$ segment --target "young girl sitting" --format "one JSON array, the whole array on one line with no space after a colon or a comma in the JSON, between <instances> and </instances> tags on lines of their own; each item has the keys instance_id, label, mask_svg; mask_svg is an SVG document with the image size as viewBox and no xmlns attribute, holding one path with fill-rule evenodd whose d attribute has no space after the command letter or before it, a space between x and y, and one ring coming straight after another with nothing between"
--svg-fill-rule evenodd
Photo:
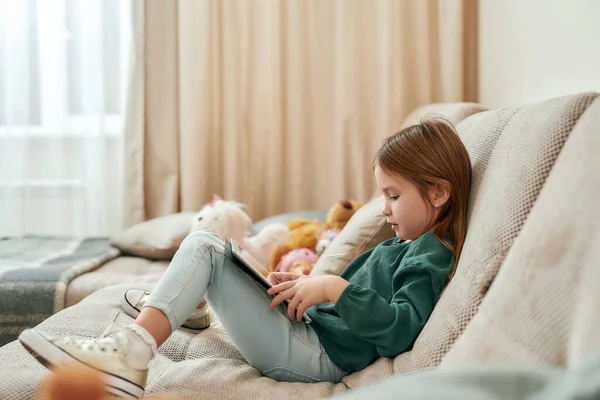
<instances>
[{"instance_id":1,"label":"young girl sitting","mask_svg":"<svg viewBox=\"0 0 600 400\"><path fill-rule=\"evenodd\" d=\"M46 363L55 364L76 360L102 372L112 392L140 397L143 393L149 361L155 356L158 347L180 326L198 330L207 327L210 321L205 299L217 314L233 342L247 361L265 375L280 381L315 382L324 381L339 382L346 374L363 369L379 357L394 357L410 349L430 316L442 291L454 273L465 238L467 203L471 180L471 167L467 151L450 123L441 120L430 120L409 127L386 139L376 154L373 163L375 179L385 198L383 212L397 237L383 242L352 261L341 276L303 276L286 273L274 273L277 284L267 292L234 264L223 239L207 231L193 232L185 239L152 294L135 289L127 291L128 313L137 317L135 322L99 339L48 338L34 329L23 331L19 340L34 354ZM310 324L301 321L305 310L312 320Z\"/></svg>"}]
</instances>

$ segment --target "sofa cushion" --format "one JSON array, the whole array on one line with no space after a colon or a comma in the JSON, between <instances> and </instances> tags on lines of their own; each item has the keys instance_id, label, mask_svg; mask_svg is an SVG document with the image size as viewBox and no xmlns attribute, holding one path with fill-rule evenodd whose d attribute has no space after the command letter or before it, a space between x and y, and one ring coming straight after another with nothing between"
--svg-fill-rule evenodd
<instances>
[{"instance_id":1,"label":"sofa cushion","mask_svg":"<svg viewBox=\"0 0 600 400\"><path fill-rule=\"evenodd\" d=\"M348 390L343 383L334 384L329 382L313 383L309 384L278 382L261 375L260 371L250 366L232 343L216 315L210 328L196 335L179 330L175 331L159 349L159 355L150 363L145 395L162 394L169 398L188 399L290 399L324 398ZM98 290L74 306L65 309L41 323L38 327L42 332L52 336L74 335L80 337L99 337L108 332L131 323L133 319L125 314L120 306L122 297L131 284L123 284ZM0 359L2 363L0 370L0 399L7 400L34 399L39 398L40 382L52 372L33 358L19 342L15 341L0 348ZM140 288L152 289L152 284L139 284Z\"/></svg>"},{"instance_id":2,"label":"sofa cushion","mask_svg":"<svg viewBox=\"0 0 600 400\"><path fill-rule=\"evenodd\" d=\"M154 261L139 257L121 256L106 263L95 270L79 276L70 282L66 290L65 303L66 308L77 303L90 294L102 288L123 283L129 283L133 285L144 283L156 283L160 278L168 265L168 261Z\"/></svg>"},{"instance_id":3,"label":"sofa cushion","mask_svg":"<svg viewBox=\"0 0 600 400\"><path fill-rule=\"evenodd\" d=\"M119 249L125 254L157 260L170 260L178 249L181 243L190 231L191 220L197 214L193 212L180 212L159 217L136 224L111 237L111 244Z\"/></svg>"},{"instance_id":4,"label":"sofa cushion","mask_svg":"<svg viewBox=\"0 0 600 400\"><path fill-rule=\"evenodd\" d=\"M600 278L598 263L600 256L600 209L597 202L600 196L600 136L597 131L600 124L600 97L594 102L579 119L556 161L549 176L522 229L508 252L507 257L476 315L442 363L444 367L471 365L486 363L580 367L591 355L600 353L600 318L598 312L600 308L600 292L596 286Z\"/></svg>"},{"instance_id":5,"label":"sofa cushion","mask_svg":"<svg viewBox=\"0 0 600 400\"><path fill-rule=\"evenodd\" d=\"M323 253L311 271L311 275L335 274L339 275L353 259L362 253L376 246L384 240L394 237L395 233L386 222L386 218L381 213L384 203L382 196L377 191L371 200L356 212L344 228ZM402 124L402 128L418 123L421 118L433 115L440 115L446 118L454 124L458 123L468 116L486 110L483 106L473 103L437 103L420 107L408 116Z\"/></svg>"},{"instance_id":6,"label":"sofa cushion","mask_svg":"<svg viewBox=\"0 0 600 400\"><path fill-rule=\"evenodd\" d=\"M446 288L429 320L414 345L413 350L397 357L395 361L395 372L403 372L437 365L476 314L480 304L523 225L562 147L580 116L594 99L595 94L573 95L520 107L480 113L469 118L459 125L459 132L469 152L473 166L473 180L469 208L468 234L455 276Z\"/></svg>"}]
</instances>

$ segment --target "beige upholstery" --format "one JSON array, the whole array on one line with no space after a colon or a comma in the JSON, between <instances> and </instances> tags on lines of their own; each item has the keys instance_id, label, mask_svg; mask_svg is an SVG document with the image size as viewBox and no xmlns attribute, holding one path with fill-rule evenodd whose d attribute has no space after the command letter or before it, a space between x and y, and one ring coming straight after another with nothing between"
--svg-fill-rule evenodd
<instances>
[{"instance_id":1,"label":"beige upholstery","mask_svg":"<svg viewBox=\"0 0 600 400\"><path fill-rule=\"evenodd\" d=\"M600 351L600 292L596 286L600 279L599 257L600 223L600 209L597 204L600 197L600 137L598 131L600 124L600 98L597 98L578 121L556 162L543 188L520 233L507 253L506 259L476 314L461 337L443 361L445 366L487 363L510 363L542 365L581 365L590 354ZM564 118L559 126L568 127L568 119ZM546 140L550 148L557 141Z\"/></svg>"},{"instance_id":2,"label":"beige upholstery","mask_svg":"<svg viewBox=\"0 0 600 400\"><path fill-rule=\"evenodd\" d=\"M412 350L392 360L380 359L363 371L349 375L339 384L324 383L308 384L275 382L248 365L232 344L217 319L209 330L195 337L178 331L160 348L160 356L152 362L147 393L169 393L181 399L207 398L224 399L306 399L326 397L392 374L413 371L442 363L442 368L491 362L579 366L591 350L599 349L600 297L596 288L600 273L597 267L600 214L596 206L600 192L597 183L600 179L600 138L597 127L600 120L600 101L595 94L580 94L515 108L478 113L464 120L458 129L470 152L474 169L468 236L458 270ZM102 289L41 323L39 329L51 334L73 334L93 337L131 321L118 307L119 300L129 284ZM34 399L39 381L49 373L14 341L0 349L0 399Z\"/></svg>"},{"instance_id":3,"label":"beige upholstery","mask_svg":"<svg viewBox=\"0 0 600 400\"><path fill-rule=\"evenodd\" d=\"M125 254L157 260L171 260L181 243L190 231L192 219L197 213L191 212L181 212L166 215L138 223L111 237L111 244L119 249Z\"/></svg>"},{"instance_id":4,"label":"beige upholstery","mask_svg":"<svg viewBox=\"0 0 600 400\"><path fill-rule=\"evenodd\" d=\"M562 98L557 101L548 101L518 108L480 114L460 125L460 132L475 165L469 214L468 235L455 278L449 284L428 323L415 344L413 351L398 359L396 372L402 372L437 365L476 313L481 302L525 221L563 145L578 119L592 101L593 95Z\"/></svg>"},{"instance_id":5,"label":"beige upholstery","mask_svg":"<svg viewBox=\"0 0 600 400\"><path fill-rule=\"evenodd\" d=\"M153 261L138 257L122 256L112 260L93 271L79 276L70 283L67 289L65 302L67 307L76 304L93 292L105 287L122 283L128 283L132 285L157 282L167 266L168 261Z\"/></svg>"}]
</instances>

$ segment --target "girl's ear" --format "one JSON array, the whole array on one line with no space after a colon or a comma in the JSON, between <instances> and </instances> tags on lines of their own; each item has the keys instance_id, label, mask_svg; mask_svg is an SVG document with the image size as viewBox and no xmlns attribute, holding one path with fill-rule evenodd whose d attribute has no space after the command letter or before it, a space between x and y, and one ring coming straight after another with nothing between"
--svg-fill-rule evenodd
<instances>
[{"instance_id":1,"label":"girl's ear","mask_svg":"<svg viewBox=\"0 0 600 400\"><path fill-rule=\"evenodd\" d=\"M428 193L431 203L435 208L439 208L443 206L449 200L450 194L450 185L448 181L442 180L436 183L432 184L429 188Z\"/></svg>"}]
</instances>

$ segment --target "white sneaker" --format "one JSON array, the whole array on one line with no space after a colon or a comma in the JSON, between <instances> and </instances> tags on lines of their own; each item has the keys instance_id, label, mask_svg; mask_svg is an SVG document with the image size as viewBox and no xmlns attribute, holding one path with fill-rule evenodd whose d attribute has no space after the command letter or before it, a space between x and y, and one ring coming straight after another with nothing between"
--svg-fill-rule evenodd
<instances>
[{"instance_id":1,"label":"white sneaker","mask_svg":"<svg viewBox=\"0 0 600 400\"><path fill-rule=\"evenodd\" d=\"M141 310L144 306L150 294L150 292L146 290L133 288L126 291L122 300L121 305L126 314L136 319ZM195 319L189 319L184 322L180 329L192 333L196 333L209 327L211 322L210 312L207 311L203 317Z\"/></svg>"},{"instance_id":2,"label":"white sneaker","mask_svg":"<svg viewBox=\"0 0 600 400\"><path fill-rule=\"evenodd\" d=\"M125 398L139 398L143 395L147 377L147 369L138 370L131 367L126 360L126 356L128 349L128 340L123 331L117 331L103 338L91 339L81 339L69 337L54 339L47 337L35 329L29 329L22 332L19 336L19 341L43 364L47 366L62 366L73 363L92 368L99 372L107 387L108 392L117 396Z\"/></svg>"}]
</instances>

